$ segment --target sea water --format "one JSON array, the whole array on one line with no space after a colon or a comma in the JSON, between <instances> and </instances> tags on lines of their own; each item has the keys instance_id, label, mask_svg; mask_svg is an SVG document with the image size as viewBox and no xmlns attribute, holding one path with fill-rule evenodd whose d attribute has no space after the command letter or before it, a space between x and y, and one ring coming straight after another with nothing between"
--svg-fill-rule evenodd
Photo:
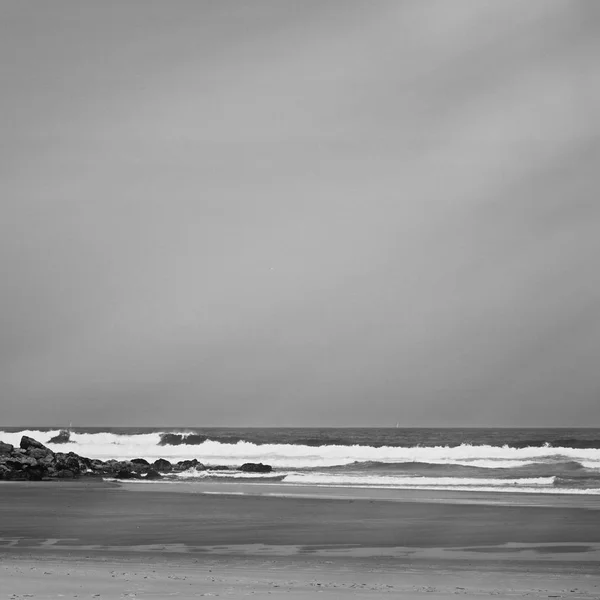
<instances>
[{"instance_id":1,"label":"sea water","mask_svg":"<svg viewBox=\"0 0 600 600\"><path fill-rule=\"evenodd\" d=\"M59 429L4 428L0 433L0 440L17 445L24 434L43 442L54 451L73 452L83 456L105 460L143 458L151 462L159 458L174 462L195 457L208 467L219 466L217 470L190 470L167 476L174 481L278 481L282 484L329 486L514 492L600 494L600 429L512 429L380 428L72 428L67 443L53 443L48 441L60 433ZM240 472L234 469L247 462L261 462L273 466L273 472L266 474L252 474Z\"/></svg>"}]
</instances>

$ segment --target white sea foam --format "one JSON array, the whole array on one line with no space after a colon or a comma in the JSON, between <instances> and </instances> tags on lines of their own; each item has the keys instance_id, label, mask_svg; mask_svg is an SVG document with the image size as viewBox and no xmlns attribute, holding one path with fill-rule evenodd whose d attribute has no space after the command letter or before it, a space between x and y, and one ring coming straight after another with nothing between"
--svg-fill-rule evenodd
<instances>
[{"instance_id":1,"label":"white sea foam","mask_svg":"<svg viewBox=\"0 0 600 600\"><path fill-rule=\"evenodd\" d=\"M191 479L195 480L210 479L222 479L233 480L237 479L250 480L272 480L277 476L281 477L284 475L280 473L259 473L235 471L215 471L211 470L205 471L199 471L193 468L172 474L175 477L179 479Z\"/></svg>"},{"instance_id":2,"label":"white sea foam","mask_svg":"<svg viewBox=\"0 0 600 600\"><path fill-rule=\"evenodd\" d=\"M426 488L434 488L452 486L458 488L489 487L514 489L515 486L526 486L530 487L547 486L552 486L554 482L554 477L536 478L503 479L485 478L432 477L414 476L416 477L367 475L305 473L288 475L285 479L285 483L297 483L307 485L348 485L354 487L366 485L367 486L409 488L421 489Z\"/></svg>"},{"instance_id":3,"label":"white sea foam","mask_svg":"<svg viewBox=\"0 0 600 600\"><path fill-rule=\"evenodd\" d=\"M483 490L483 488L499 491L505 490L510 491L519 488L525 488L534 491L544 488L553 489L555 477L538 477L503 479L487 478L437 477L380 475L370 475L363 473L338 473L279 471L275 473L264 474L229 471L198 471L193 468L186 471L175 474L175 478L196 481L201 481L205 479L253 479L257 481L272 479L274 475L283 477L283 483L313 486L356 487L362 488L368 487L399 489L428 489Z\"/></svg>"},{"instance_id":4,"label":"white sea foam","mask_svg":"<svg viewBox=\"0 0 600 600\"><path fill-rule=\"evenodd\" d=\"M559 488L555 484L555 477L529 477L509 478L488 476L484 478L452 477L430 477L426 471L415 472L412 476L387 470L370 470L369 464L350 470L320 470L327 467L342 466L354 463L426 463L444 465L452 464L489 468L514 468L537 463L551 464L572 461L600 472L600 449L554 448L549 446L517 448L505 446L474 445L423 447L384 447L332 445L314 446L286 444L256 444L248 442L224 443L209 440L197 445L159 445L162 436L159 432L134 435L120 435L112 433L70 433L71 441L65 444L53 444L48 441L61 432L28 430L16 432L0 432L0 440L18 446L22 435L27 435L44 443L57 452L75 452L80 455L104 460L142 458L152 461L158 458L166 458L172 462L195 458L208 465L238 466L245 462L262 462L272 465L276 471L266 474L231 471L198 471L192 469L171 477L179 481L209 480L272 481L278 477L283 477L283 485L297 485L363 488L512 492L599 495L600 488L592 487L571 489L561 479Z\"/></svg>"},{"instance_id":5,"label":"white sea foam","mask_svg":"<svg viewBox=\"0 0 600 600\"><path fill-rule=\"evenodd\" d=\"M234 444L209 440L197 445L172 445L159 446L161 433L151 433L132 435L119 435L111 433L71 433L71 441L65 444L52 444L47 441L58 434L59 430L43 432L31 430L14 433L0 431L0 440L17 445L22 435L27 435L47 444L53 451L72 452L91 458L122 460L136 458L143 458L152 461L162 457L173 462L197 457L202 463L235 466L245 462L260 462L267 463L278 469L291 469L328 467L368 461L387 463L417 462L437 464L455 464L489 468L513 468L537 462L577 461L585 467L600 469L600 449L554 448L548 446L519 448L465 444L455 447L438 446L434 447L384 447L333 445L314 446L283 444L266 444L262 445L241 441Z\"/></svg>"},{"instance_id":6,"label":"white sea foam","mask_svg":"<svg viewBox=\"0 0 600 600\"><path fill-rule=\"evenodd\" d=\"M424 485L420 487L415 486L411 487L396 486L396 489L406 489L438 491L458 491L481 492L501 492L522 493L541 494L580 495L600 495L600 489L579 489L547 487L521 486L506 487L490 486L474 486L468 487L451 485L443 486L430 486ZM341 485L331 484L327 487L351 488L360 489L394 489L389 486L385 486L358 484L349 484ZM295 484L299 486L305 484Z\"/></svg>"},{"instance_id":7,"label":"white sea foam","mask_svg":"<svg viewBox=\"0 0 600 600\"><path fill-rule=\"evenodd\" d=\"M325 486L360 487L368 487L410 489L436 489L452 486L458 489L469 489L485 487L489 487L496 490L501 488L514 489L518 487L538 488L542 486L549 487L553 486L554 477L540 477L504 479L481 478L439 477L409 476L377 475L308 472L278 471L276 475L283 476L285 483L291 484ZM245 479L268 480L273 478L273 473L265 474L228 471L198 471L193 468L175 475L179 478L197 480L210 479Z\"/></svg>"}]
</instances>

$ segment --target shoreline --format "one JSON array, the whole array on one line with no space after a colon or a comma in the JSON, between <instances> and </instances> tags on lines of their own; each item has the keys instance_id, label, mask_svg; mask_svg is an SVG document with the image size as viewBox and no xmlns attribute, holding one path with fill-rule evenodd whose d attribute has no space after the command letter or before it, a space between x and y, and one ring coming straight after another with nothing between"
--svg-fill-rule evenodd
<instances>
[{"instance_id":1,"label":"shoreline","mask_svg":"<svg viewBox=\"0 0 600 600\"><path fill-rule=\"evenodd\" d=\"M362 490L296 486L285 490L278 484L186 483L117 483L89 480L67 482L4 482L0 487L0 542L6 548L9 539L21 538L19 545L35 546L39 540L58 549L60 540L69 540L68 547L152 547L157 545L182 547L245 546L293 547L314 546L368 548L463 548L487 546L518 548L552 546L557 552L564 545L588 546L591 553L600 542L600 501L597 497L502 494L456 492L448 493L411 490Z\"/></svg>"},{"instance_id":2,"label":"shoreline","mask_svg":"<svg viewBox=\"0 0 600 600\"><path fill-rule=\"evenodd\" d=\"M553 492L535 493L537 492L456 490L395 488L381 488L370 486L360 487L270 482L200 481L122 480L83 477L78 479L55 479L44 481L0 481L0 491L5 487L25 486L27 488L46 488L50 486L68 487L73 489L86 488L112 488L132 492L160 492L182 494L190 494L273 497L288 498L305 498L339 500L349 499L356 500L458 504L478 504L502 506L523 506L585 508L592 510L600 510L600 495L596 494Z\"/></svg>"},{"instance_id":3,"label":"shoreline","mask_svg":"<svg viewBox=\"0 0 600 600\"><path fill-rule=\"evenodd\" d=\"M296 488L284 497L273 491L275 484L136 484L84 480L67 482L6 482L0 485L0 588L16 596L30 594L37 599L101 594L101 598L145 597L224 595L278 598L291 594L304 599L321 592L370 598L385 592L412 599L425 593L439 600L458 594L480 599L483 594L535 599L553 597L600 598L600 503L574 495L575 506L564 497L525 498L519 493L499 504L493 494L435 494L401 490L368 490L369 497L358 497L353 489L331 498L338 490ZM546 505L532 504L541 499Z\"/></svg>"},{"instance_id":4,"label":"shoreline","mask_svg":"<svg viewBox=\"0 0 600 600\"><path fill-rule=\"evenodd\" d=\"M166 433L168 444L142 436L126 435L109 438L100 433L100 444L91 444L87 438L69 441L69 432L64 432L47 442L61 445L57 452L25 434L9 443L0 443L0 480L29 481L76 478L88 475L120 481L149 481L197 483L279 483L289 490L298 486L339 490L345 488L360 490L415 490L425 492L474 492L478 494L514 494L600 496L598 481L600 458L594 440L569 438L553 440L572 445L565 448L539 444L515 434L512 444L422 446L420 441L414 446L382 446L379 440L370 440L375 446L357 444L337 446L338 438L329 439L332 444L306 447L301 444L308 441L326 442L320 434L297 439L298 448L286 438L275 444L254 444L239 436L227 436L222 442L194 434L191 449L207 444L202 463L195 457L171 462L162 451L153 463L148 452L159 446L179 453L182 434ZM342 442L367 441L363 432L356 438L342 436ZM116 461L120 448L130 458ZM495 431L489 439L478 441L499 442ZM111 459L88 458L106 455L107 450ZM93 453L86 452L87 457L79 454L85 447ZM298 464L297 471L289 465Z\"/></svg>"},{"instance_id":5,"label":"shoreline","mask_svg":"<svg viewBox=\"0 0 600 600\"><path fill-rule=\"evenodd\" d=\"M308 498L370 500L402 502L416 501L434 503L538 506L563 506L587 508L600 511L600 495L558 492L536 493L532 492L449 490L363 487L278 483L249 482L239 483L234 482L170 481L111 481L106 482L118 484L122 489L134 492L159 491L178 493L286 497L303 497Z\"/></svg>"}]
</instances>

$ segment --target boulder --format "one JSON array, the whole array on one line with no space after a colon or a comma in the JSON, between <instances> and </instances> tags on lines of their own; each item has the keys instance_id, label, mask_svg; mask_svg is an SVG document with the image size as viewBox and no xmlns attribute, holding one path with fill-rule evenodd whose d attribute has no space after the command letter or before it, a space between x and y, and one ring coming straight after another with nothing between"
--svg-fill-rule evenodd
<instances>
[{"instance_id":1,"label":"boulder","mask_svg":"<svg viewBox=\"0 0 600 600\"><path fill-rule=\"evenodd\" d=\"M1 464L2 468L2 478L9 480L39 480L47 475L47 467L39 463L32 457L15 454L9 457L3 457Z\"/></svg>"},{"instance_id":2,"label":"boulder","mask_svg":"<svg viewBox=\"0 0 600 600\"><path fill-rule=\"evenodd\" d=\"M245 472L264 473L268 473L272 471L272 466L261 463L244 463L238 470Z\"/></svg>"},{"instance_id":3,"label":"boulder","mask_svg":"<svg viewBox=\"0 0 600 600\"><path fill-rule=\"evenodd\" d=\"M34 447L29 447L27 450L27 454L31 457L37 460L44 460L47 462L51 462L54 458L54 453L50 449L46 448L43 449Z\"/></svg>"},{"instance_id":4,"label":"boulder","mask_svg":"<svg viewBox=\"0 0 600 600\"><path fill-rule=\"evenodd\" d=\"M27 475L27 479L31 481L41 481L47 474L47 469L40 465L35 465L37 466L30 467L25 470Z\"/></svg>"},{"instance_id":5,"label":"boulder","mask_svg":"<svg viewBox=\"0 0 600 600\"><path fill-rule=\"evenodd\" d=\"M22 436L20 443L20 449L27 450L31 448L35 448L45 450L50 450L46 446L34 439L27 436Z\"/></svg>"},{"instance_id":6,"label":"boulder","mask_svg":"<svg viewBox=\"0 0 600 600\"><path fill-rule=\"evenodd\" d=\"M73 472L77 476L83 471L85 471L91 467L91 461L80 456L72 452L68 453L55 453L55 461L54 468L57 472L63 470L68 470Z\"/></svg>"},{"instance_id":7,"label":"boulder","mask_svg":"<svg viewBox=\"0 0 600 600\"><path fill-rule=\"evenodd\" d=\"M205 470L205 466L200 462L196 459L189 460L180 461L175 465L174 470L179 471L184 471L193 468L199 471Z\"/></svg>"},{"instance_id":8,"label":"boulder","mask_svg":"<svg viewBox=\"0 0 600 600\"><path fill-rule=\"evenodd\" d=\"M8 464L4 463L0 463L0 480L14 481L15 480L27 480L28 478L26 471L19 468L15 468Z\"/></svg>"},{"instance_id":9,"label":"boulder","mask_svg":"<svg viewBox=\"0 0 600 600\"><path fill-rule=\"evenodd\" d=\"M118 472L123 471L136 472L136 467L129 461L117 461L112 459L102 463L99 461L91 461L91 466L89 467L104 476L113 477L118 477Z\"/></svg>"},{"instance_id":10,"label":"boulder","mask_svg":"<svg viewBox=\"0 0 600 600\"><path fill-rule=\"evenodd\" d=\"M10 444L0 441L0 455L7 455L12 453L14 449L14 446Z\"/></svg>"},{"instance_id":11,"label":"boulder","mask_svg":"<svg viewBox=\"0 0 600 600\"><path fill-rule=\"evenodd\" d=\"M110 459L103 462L98 468L103 471L107 472L118 471L124 463L118 461L114 459Z\"/></svg>"},{"instance_id":12,"label":"boulder","mask_svg":"<svg viewBox=\"0 0 600 600\"><path fill-rule=\"evenodd\" d=\"M70 479L74 478L76 474L72 471L68 469L63 469L58 471L57 471L55 476L59 478Z\"/></svg>"},{"instance_id":13,"label":"boulder","mask_svg":"<svg viewBox=\"0 0 600 600\"><path fill-rule=\"evenodd\" d=\"M116 478L121 479L140 479L141 477L138 473L127 468L121 468L116 474Z\"/></svg>"},{"instance_id":14,"label":"boulder","mask_svg":"<svg viewBox=\"0 0 600 600\"><path fill-rule=\"evenodd\" d=\"M150 469L151 465L146 459L140 458L136 458L129 461L135 471L140 473L144 473Z\"/></svg>"},{"instance_id":15,"label":"boulder","mask_svg":"<svg viewBox=\"0 0 600 600\"><path fill-rule=\"evenodd\" d=\"M98 472L90 470L80 474L82 475L79 476L86 478L91 478L102 479L102 474Z\"/></svg>"},{"instance_id":16,"label":"boulder","mask_svg":"<svg viewBox=\"0 0 600 600\"><path fill-rule=\"evenodd\" d=\"M167 460L162 458L157 459L153 464L152 462L152 467L156 470L160 472L169 472L172 470L173 466L170 461Z\"/></svg>"},{"instance_id":17,"label":"boulder","mask_svg":"<svg viewBox=\"0 0 600 600\"><path fill-rule=\"evenodd\" d=\"M13 469L20 470L36 466L38 461L34 458L26 455L22 455L15 453L9 457L5 457L3 460L4 464Z\"/></svg>"},{"instance_id":18,"label":"boulder","mask_svg":"<svg viewBox=\"0 0 600 600\"><path fill-rule=\"evenodd\" d=\"M146 480L147 479L153 479L153 480L162 478L162 476L159 472L154 469L150 468L145 475Z\"/></svg>"}]
</instances>

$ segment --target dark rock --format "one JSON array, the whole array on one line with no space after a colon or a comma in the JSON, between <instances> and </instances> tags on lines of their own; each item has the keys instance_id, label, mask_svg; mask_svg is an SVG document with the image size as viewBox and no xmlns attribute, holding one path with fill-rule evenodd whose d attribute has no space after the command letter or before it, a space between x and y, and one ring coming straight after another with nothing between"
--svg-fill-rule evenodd
<instances>
[{"instance_id":1,"label":"dark rock","mask_svg":"<svg viewBox=\"0 0 600 600\"><path fill-rule=\"evenodd\" d=\"M47 448L41 449L42 448L29 447L27 450L27 454L31 457L37 460L41 460L52 461L54 457L54 453Z\"/></svg>"},{"instance_id":2,"label":"dark rock","mask_svg":"<svg viewBox=\"0 0 600 600\"><path fill-rule=\"evenodd\" d=\"M83 470L91 469L92 467L92 462L89 458L81 456L78 455L73 452L71 452L67 455L75 458L79 461L80 467Z\"/></svg>"},{"instance_id":3,"label":"dark rock","mask_svg":"<svg viewBox=\"0 0 600 600\"><path fill-rule=\"evenodd\" d=\"M172 470L173 466L170 461L166 460L167 459L160 458L155 461L152 465L153 468L158 471L163 472L169 472Z\"/></svg>"},{"instance_id":4,"label":"dark rock","mask_svg":"<svg viewBox=\"0 0 600 600\"><path fill-rule=\"evenodd\" d=\"M28 456L14 454L9 457L3 457L0 464L1 470L1 478L8 480L40 480L47 475L48 470L46 466L40 463L33 458Z\"/></svg>"},{"instance_id":5,"label":"dark rock","mask_svg":"<svg viewBox=\"0 0 600 600\"><path fill-rule=\"evenodd\" d=\"M47 470L39 465L35 465L37 466L30 467L25 470L28 480L33 481L40 481L46 476Z\"/></svg>"},{"instance_id":6,"label":"dark rock","mask_svg":"<svg viewBox=\"0 0 600 600\"><path fill-rule=\"evenodd\" d=\"M68 478L70 479L75 477L75 473L72 471L68 469L65 469L57 471L55 476L59 478Z\"/></svg>"},{"instance_id":7,"label":"dark rock","mask_svg":"<svg viewBox=\"0 0 600 600\"><path fill-rule=\"evenodd\" d=\"M264 473L268 473L272 471L272 466L261 463L244 463L239 469L240 471L247 472Z\"/></svg>"},{"instance_id":8,"label":"dark rock","mask_svg":"<svg viewBox=\"0 0 600 600\"><path fill-rule=\"evenodd\" d=\"M70 470L77 476L91 467L91 461L72 452L68 453L55 453L55 464L54 466L56 471L66 470Z\"/></svg>"},{"instance_id":9,"label":"dark rock","mask_svg":"<svg viewBox=\"0 0 600 600\"><path fill-rule=\"evenodd\" d=\"M226 465L211 465L206 467L207 470L215 471L230 470L230 467Z\"/></svg>"},{"instance_id":10,"label":"dark rock","mask_svg":"<svg viewBox=\"0 0 600 600\"><path fill-rule=\"evenodd\" d=\"M135 465L134 465L129 461L117 461L112 459L100 464L96 462L92 462L91 468L102 475L112 477L118 477L118 473L121 471L135 472L137 470Z\"/></svg>"},{"instance_id":11,"label":"dark rock","mask_svg":"<svg viewBox=\"0 0 600 600\"><path fill-rule=\"evenodd\" d=\"M123 463L118 461L114 459L110 459L108 460L103 462L102 466L101 464L101 469L108 471L113 470L113 471L118 470Z\"/></svg>"},{"instance_id":12,"label":"dark rock","mask_svg":"<svg viewBox=\"0 0 600 600\"><path fill-rule=\"evenodd\" d=\"M20 443L20 448L26 450L32 448L36 448L44 450L50 450L46 446L34 439L27 436L22 436Z\"/></svg>"},{"instance_id":13,"label":"dark rock","mask_svg":"<svg viewBox=\"0 0 600 600\"><path fill-rule=\"evenodd\" d=\"M135 471L142 473L144 473L150 469L151 467L150 463L146 459L140 458L136 458L129 461Z\"/></svg>"},{"instance_id":14,"label":"dark rock","mask_svg":"<svg viewBox=\"0 0 600 600\"><path fill-rule=\"evenodd\" d=\"M180 461L175 465L174 470L179 471L184 471L193 468L200 471L205 469L205 466L196 459Z\"/></svg>"},{"instance_id":15,"label":"dark rock","mask_svg":"<svg viewBox=\"0 0 600 600\"><path fill-rule=\"evenodd\" d=\"M116 471L111 470L104 467L99 467L81 474L82 475L86 474L89 476L90 472L91 473L95 474L101 477L116 477L116 472L117 474L118 470Z\"/></svg>"},{"instance_id":16,"label":"dark rock","mask_svg":"<svg viewBox=\"0 0 600 600\"><path fill-rule=\"evenodd\" d=\"M70 442L70 431L62 429L59 433L59 434L50 439L47 443L59 444L66 443Z\"/></svg>"},{"instance_id":17,"label":"dark rock","mask_svg":"<svg viewBox=\"0 0 600 600\"><path fill-rule=\"evenodd\" d=\"M8 465L4 464L0 464L0 480L15 481L24 480L28 479L27 475L25 471L20 469L13 469Z\"/></svg>"},{"instance_id":18,"label":"dark rock","mask_svg":"<svg viewBox=\"0 0 600 600\"><path fill-rule=\"evenodd\" d=\"M129 470L129 471L133 470L131 466L127 467L121 463L112 464L107 461L103 466L98 469L101 474L112 477L116 477L118 472L123 469Z\"/></svg>"},{"instance_id":19,"label":"dark rock","mask_svg":"<svg viewBox=\"0 0 600 600\"><path fill-rule=\"evenodd\" d=\"M31 467L37 466L37 462L34 458L24 455L14 454L9 457L3 458L3 463L9 468L16 470L22 470Z\"/></svg>"},{"instance_id":20,"label":"dark rock","mask_svg":"<svg viewBox=\"0 0 600 600\"><path fill-rule=\"evenodd\" d=\"M147 479L158 479L162 478L162 476L159 472L154 469L149 469L145 475L146 480Z\"/></svg>"},{"instance_id":21,"label":"dark rock","mask_svg":"<svg viewBox=\"0 0 600 600\"><path fill-rule=\"evenodd\" d=\"M54 452L43 444L32 438L23 435L20 444L20 448L15 448L11 445L0 442L0 480L28 480L71 479L81 477L115 477L121 479L141 479L141 473L146 473L146 477L150 479L157 479L162 477L155 466L159 466L165 470L170 470L172 466L170 462L163 459L156 461L157 465L153 466L146 460L141 458L130 461L122 461L110 460L105 462L97 459L92 460L72 452ZM200 462L196 461L184 461L184 469L193 466L203 468Z\"/></svg>"},{"instance_id":22,"label":"dark rock","mask_svg":"<svg viewBox=\"0 0 600 600\"><path fill-rule=\"evenodd\" d=\"M14 448L14 446L10 444L6 443L0 441L0 455L9 454L13 452Z\"/></svg>"},{"instance_id":23,"label":"dark rock","mask_svg":"<svg viewBox=\"0 0 600 600\"><path fill-rule=\"evenodd\" d=\"M116 474L116 478L121 479L140 479L141 477L139 474L134 471L125 468L119 470Z\"/></svg>"}]
</instances>

